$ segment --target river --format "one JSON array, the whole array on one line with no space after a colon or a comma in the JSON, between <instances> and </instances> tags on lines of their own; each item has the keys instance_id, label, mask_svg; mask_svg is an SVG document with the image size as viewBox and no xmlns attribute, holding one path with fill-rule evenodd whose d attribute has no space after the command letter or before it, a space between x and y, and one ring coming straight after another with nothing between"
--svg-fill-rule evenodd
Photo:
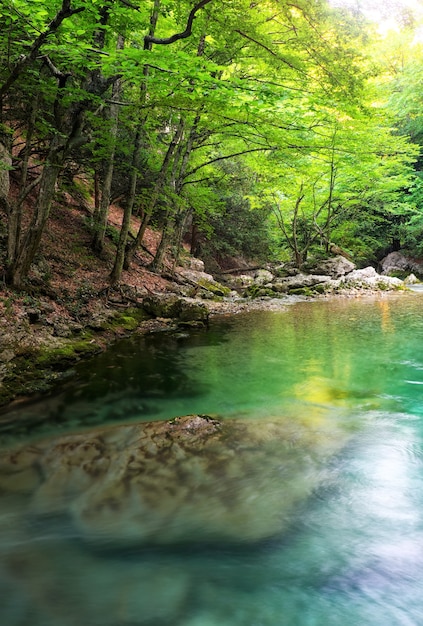
<instances>
[{"instance_id":1,"label":"river","mask_svg":"<svg viewBox=\"0 0 423 626\"><path fill-rule=\"evenodd\" d=\"M14 426L0 431L0 461L9 450L68 433L85 432L101 425L157 421L190 414L206 414L258 425L284 419L291 429L309 428L318 433L334 433L339 442L330 455L315 455L307 448L319 480L307 496L289 499L297 488L305 453L300 442L296 451L271 447L278 467L284 468L284 454L295 460L296 473L280 474L289 504L283 532L259 540L221 543L190 541L107 550L86 542L66 518L53 526L26 513L28 496L0 490L0 624L7 626L295 626L421 626L423 618L423 294L416 293L298 303L280 311L259 311L214 319L209 329L132 338L118 343L106 353L78 366L75 378L49 397L14 409ZM209 510L201 512L207 525L216 513L211 498ZM252 503L251 512L261 524L268 512L255 510ZM252 478L247 475L240 478L235 489L244 488Z\"/></svg>"}]
</instances>

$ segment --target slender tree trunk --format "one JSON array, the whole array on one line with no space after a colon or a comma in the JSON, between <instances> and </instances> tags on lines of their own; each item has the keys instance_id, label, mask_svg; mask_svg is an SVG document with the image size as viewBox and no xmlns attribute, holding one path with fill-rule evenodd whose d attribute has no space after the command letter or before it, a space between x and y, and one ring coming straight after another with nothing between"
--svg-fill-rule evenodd
<instances>
[{"instance_id":1,"label":"slender tree trunk","mask_svg":"<svg viewBox=\"0 0 423 626\"><path fill-rule=\"evenodd\" d=\"M25 235L21 240L11 263L8 268L7 275L7 281L15 287L19 288L26 277L39 246L45 225L49 216L52 202L54 197L56 183L60 172L63 166L65 156L62 142L57 134L52 141L48 157L44 166L39 188L38 197L31 222Z\"/></svg>"},{"instance_id":2,"label":"slender tree trunk","mask_svg":"<svg viewBox=\"0 0 423 626\"><path fill-rule=\"evenodd\" d=\"M32 138L34 133L36 118L38 110L38 98L36 98L31 106L31 110L26 137L21 170L20 185L21 192L18 198L9 205L8 222L7 260L9 266L15 258L20 245L22 222L22 215L23 203L26 196L25 192L28 178L28 169L31 150L31 146Z\"/></svg>"},{"instance_id":3,"label":"slender tree trunk","mask_svg":"<svg viewBox=\"0 0 423 626\"><path fill-rule=\"evenodd\" d=\"M0 210L3 210L7 214L9 210L9 204L8 200L10 185L10 170L12 165L12 161L10 149L10 142L8 136L0 136Z\"/></svg>"},{"instance_id":4,"label":"slender tree trunk","mask_svg":"<svg viewBox=\"0 0 423 626\"><path fill-rule=\"evenodd\" d=\"M117 79L113 85L111 103L109 107L109 118L111 123L110 132L111 149L106 166L104 176L101 192L101 196L98 214L94 218L94 234L92 243L92 247L95 252L99 254L103 251L104 245L104 240L107 226L110 203L110 197L114 168L114 164L119 118L119 107L116 103L119 99L121 91L121 80ZM119 35L116 48L119 50L123 49L124 43L123 35Z\"/></svg>"},{"instance_id":5,"label":"slender tree trunk","mask_svg":"<svg viewBox=\"0 0 423 626\"><path fill-rule=\"evenodd\" d=\"M182 248L182 241L184 233L187 227L187 223L189 219L191 213L191 209L187 209L183 214L179 214L178 218L176 219L175 238L175 252L173 266L173 272L179 261Z\"/></svg>"},{"instance_id":6,"label":"slender tree trunk","mask_svg":"<svg viewBox=\"0 0 423 626\"><path fill-rule=\"evenodd\" d=\"M199 252L199 245L200 247L199 240L199 229L194 216L193 219L191 233L190 254L194 256L197 256Z\"/></svg>"},{"instance_id":7,"label":"slender tree trunk","mask_svg":"<svg viewBox=\"0 0 423 626\"><path fill-rule=\"evenodd\" d=\"M99 174L97 168L94 174L94 207L93 222L96 220L95 216L99 214L100 204L100 179Z\"/></svg>"},{"instance_id":8,"label":"slender tree trunk","mask_svg":"<svg viewBox=\"0 0 423 626\"><path fill-rule=\"evenodd\" d=\"M146 217L146 212L143 213L140 227L133 245L129 247L127 242L130 225L130 219L134 209L138 172L139 162L145 123L147 119L147 113L139 118L136 134L133 153L129 195L126 205L114 264L110 277L112 283L114 284L120 281L121 275L124 268L128 269L136 249L141 243L148 222L143 226ZM148 36L153 38L157 25L159 14L161 0L154 0L153 9L150 18L149 32ZM147 80L150 69L148 65L144 65L143 70L143 79L140 86L140 109L147 103ZM151 50L153 45L151 41L144 40L144 50Z\"/></svg>"},{"instance_id":9,"label":"slender tree trunk","mask_svg":"<svg viewBox=\"0 0 423 626\"><path fill-rule=\"evenodd\" d=\"M132 160L132 164L130 180L130 187L127 200L124 211L113 268L110 275L110 280L112 284L116 284L120 282L125 260L125 254L133 209L135 201L137 180L138 178L138 166L142 140L141 138L142 132L139 125L135 138L134 150Z\"/></svg>"},{"instance_id":10,"label":"slender tree trunk","mask_svg":"<svg viewBox=\"0 0 423 626\"><path fill-rule=\"evenodd\" d=\"M125 268L128 268L135 252L142 242L145 232L155 208L161 192L166 181L166 177L170 166L171 160L177 147L183 132L183 124L180 123L169 145L157 178L156 182L152 191L148 205L145 210L144 217L141 223L136 236L130 247L127 247L125 261Z\"/></svg>"},{"instance_id":11,"label":"slender tree trunk","mask_svg":"<svg viewBox=\"0 0 423 626\"><path fill-rule=\"evenodd\" d=\"M153 260L149 267L152 272L160 273L163 266L164 257L168 246L170 244L171 238L173 231L173 221L167 217L165 225L163 229L161 239L155 255Z\"/></svg>"}]
</instances>

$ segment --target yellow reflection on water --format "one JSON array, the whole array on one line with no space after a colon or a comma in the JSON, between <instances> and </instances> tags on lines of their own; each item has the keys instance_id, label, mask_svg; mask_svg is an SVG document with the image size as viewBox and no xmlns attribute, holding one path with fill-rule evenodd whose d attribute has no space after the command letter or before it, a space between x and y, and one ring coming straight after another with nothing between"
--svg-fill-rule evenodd
<instances>
[{"instance_id":1,"label":"yellow reflection on water","mask_svg":"<svg viewBox=\"0 0 423 626\"><path fill-rule=\"evenodd\" d=\"M391 315L390 304L388 300L381 300L377 302L377 305L380 310L381 314L381 328L383 332L390 333L395 331L395 328L392 319Z\"/></svg>"}]
</instances>

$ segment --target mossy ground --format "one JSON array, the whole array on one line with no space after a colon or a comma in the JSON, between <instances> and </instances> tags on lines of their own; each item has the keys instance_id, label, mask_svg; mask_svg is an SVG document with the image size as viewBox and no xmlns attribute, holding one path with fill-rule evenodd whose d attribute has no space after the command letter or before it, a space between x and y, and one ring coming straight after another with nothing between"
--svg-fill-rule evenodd
<instances>
[{"instance_id":1,"label":"mossy ground","mask_svg":"<svg viewBox=\"0 0 423 626\"><path fill-rule=\"evenodd\" d=\"M0 385L0 406L5 406L17 397L28 396L47 392L56 384L72 374L72 364L95 355L104 350L113 340L137 329L143 321L150 318L142 308L127 308L123 313L117 312L99 331L86 330L72 337L63 339L60 345L50 346L46 345L36 348L28 348L16 355L9 365L7 374Z\"/></svg>"}]
</instances>

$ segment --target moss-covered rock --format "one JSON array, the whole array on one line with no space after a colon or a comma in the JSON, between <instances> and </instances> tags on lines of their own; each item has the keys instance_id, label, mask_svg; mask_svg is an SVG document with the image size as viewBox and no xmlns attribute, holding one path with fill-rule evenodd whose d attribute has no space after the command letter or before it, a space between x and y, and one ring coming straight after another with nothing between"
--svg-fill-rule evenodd
<instances>
[{"instance_id":1,"label":"moss-covered rock","mask_svg":"<svg viewBox=\"0 0 423 626\"><path fill-rule=\"evenodd\" d=\"M279 293L275 291L270 287L254 284L246 288L244 292L244 297L256 298L263 297L278 297Z\"/></svg>"},{"instance_id":2,"label":"moss-covered rock","mask_svg":"<svg viewBox=\"0 0 423 626\"><path fill-rule=\"evenodd\" d=\"M204 304L198 302L184 301L181 304L181 310L179 316L179 320L182 322L201 322L206 324L208 321L209 313L207 309Z\"/></svg>"},{"instance_id":3,"label":"moss-covered rock","mask_svg":"<svg viewBox=\"0 0 423 626\"><path fill-rule=\"evenodd\" d=\"M149 296L144 299L143 305L146 312L155 317L176 319L182 322L198 322L207 323L209 313L207 307L201 302L195 299L183 298L174 295L162 294L155 294Z\"/></svg>"},{"instance_id":4,"label":"moss-covered rock","mask_svg":"<svg viewBox=\"0 0 423 626\"><path fill-rule=\"evenodd\" d=\"M231 293L231 289L215 281L210 281L206 279L202 278L198 280L198 284L201 288L205 289L210 292L216 296L224 297L228 297Z\"/></svg>"},{"instance_id":5,"label":"moss-covered rock","mask_svg":"<svg viewBox=\"0 0 423 626\"><path fill-rule=\"evenodd\" d=\"M126 309L123 313L117 312L109 321L105 329L120 329L128 331L132 331L139 327L142 321L144 321L150 317L143 308L134 307Z\"/></svg>"},{"instance_id":6,"label":"moss-covered rock","mask_svg":"<svg viewBox=\"0 0 423 626\"><path fill-rule=\"evenodd\" d=\"M178 296L171 294L153 294L144 298L143 303L143 308L146 313L154 317L167 318L176 318L179 316L181 309L181 303L182 299Z\"/></svg>"},{"instance_id":7,"label":"moss-covered rock","mask_svg":"<svg viewBox=\"0 0 423 626\"><path fill-rule=\"evenodd\" d=\"M291 295L295 295L312 296L313 292L311 288L309 287L295 287L289 289L289 294Z\"/></svg>"}]
</instances>

